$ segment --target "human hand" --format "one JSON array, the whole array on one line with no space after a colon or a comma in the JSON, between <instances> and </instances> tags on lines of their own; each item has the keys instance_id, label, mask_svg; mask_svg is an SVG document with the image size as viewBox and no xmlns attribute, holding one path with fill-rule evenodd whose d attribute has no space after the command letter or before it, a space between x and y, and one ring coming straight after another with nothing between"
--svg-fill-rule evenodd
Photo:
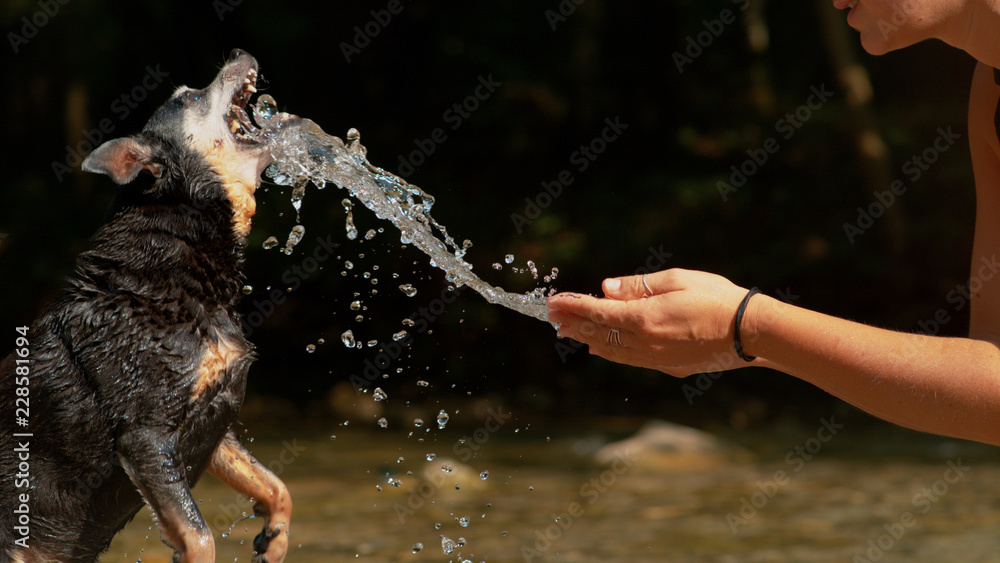
<instances>
[{"instance_id":1,"label":"human hand","mask_svg":"<svg viewBox=\"0 0 1000 563\"><path fill-rule=\"evenodd\" d=\"M736 312L747 291L721 276L709 273L679 269L671 269L644 276L631 276L605 279L602 285L606 298L600 298L572 293L560 293L549 298L549 321L558 325L558 334L588 345L590 353L618 363L655 369L677 377L711 371L717 371L743 364L737 357L733 345L734 322ZM619 331L617 336L610 335L612 328Z\"/></svg>"}]
</instances>

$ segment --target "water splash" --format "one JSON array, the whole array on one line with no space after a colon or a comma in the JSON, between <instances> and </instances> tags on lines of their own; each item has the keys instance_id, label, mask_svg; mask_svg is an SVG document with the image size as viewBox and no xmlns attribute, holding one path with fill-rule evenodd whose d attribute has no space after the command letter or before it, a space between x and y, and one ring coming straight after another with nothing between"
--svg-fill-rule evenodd
<instances>
[{"instance_id":1,"label":"water splash","mask_svg":"<svg viewBox=\"0 0 1000 563\"><path fill-rule=\"evenodd\" d=\"M468 240L459 245L442 225L431 216L430 211L435 201L433 196L393 174L368 162L366 149L360 142L360 133L355 129L347 130L346 141L326 133L310 119L287 120L287 115L275 113L276 103L271 96L262 96L253 110L259 125L274 125L270 146L273 162L265 172L276 184L297 187L309 181L321 188L330 181L347 190L379 218L390 221L400 230L400 239L403 244L411 244L429 256L431 265L445 271L447 281L456 287L469 286L493 304L498 304L547 323L547 310L545 288L538 288L527 294L509 293L482 280L472 272L472 266L462 258L472 245ZM345 199L345 208L348 212L347 235L353 239L358 235L350 218L350 200Z\"/></svg>"}]
</instances>

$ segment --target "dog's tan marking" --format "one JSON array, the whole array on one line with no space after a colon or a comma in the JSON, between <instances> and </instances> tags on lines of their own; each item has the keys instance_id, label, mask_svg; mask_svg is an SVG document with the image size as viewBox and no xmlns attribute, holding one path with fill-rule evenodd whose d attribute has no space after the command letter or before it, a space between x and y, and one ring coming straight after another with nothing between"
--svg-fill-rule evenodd
<instances>
[{"instance_id":1,"label":"dog's tan marking","mask_svg":"<svg viewBox=\"0 0 1000 563\"><path fill-rule=\"evenodd\" d=\"M206 345L198 369L198 374L191 391L191 399L196 398L220 381L231 364L242 357L246 350L241 344L227 340L216 341L209 341Z\"/></svg>"},{"instance_id":2,"label":"dog's tan marking","mask_svg":"<svg viewBox=\"0 0 1000 563\"><path fill-rule=\"evenodd\" d=\"M234 208L233 227L235 233L240 237L245 237L250 233L251 219L256 210L254 193L260 182L260 155L257 150L241 149L233 139L221 119L218 127L202 126L194 121L195 117L185 117L184 129L190 134L188 138L192 147L203 156L220 177L227 194Z\"/></svg>"},{"instance_id":3,"label":"dog's tan marking","mask_svg":"<svg viewBox=\"0 0 1000 563\"><path fill-rule=\"evenodd\" d=\"M231 151L227 153L220 150L206 154L207 160L219 175L234 210L233 225L234 231L241 237L245 237L249 234L251 227L251 220L256 210L256 203L254 193L259 182L259 176L256 169L256 160L243 157Z\"/></svg>"},{"instance_id":4,"label":"dog's tan marking","mask_svg":"<svg viewBox=\"0 0 1000 563\"><path fill-rule=\"evenodd\" d=\"M287 550L289 527L292 508L292 501L287 487L277 476L252 456L230 431L216 449L209 463L207 471L239 493L253 500L255 512L264 516L264 531L274 533L264 555L267 563L282 563Z\"/></svg>"}]
</instances>

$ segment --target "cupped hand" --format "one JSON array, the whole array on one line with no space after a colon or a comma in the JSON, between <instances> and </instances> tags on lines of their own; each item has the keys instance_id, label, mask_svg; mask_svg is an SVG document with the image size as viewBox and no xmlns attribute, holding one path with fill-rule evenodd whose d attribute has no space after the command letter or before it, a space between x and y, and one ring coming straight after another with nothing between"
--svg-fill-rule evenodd
<instances>
[{"instance_id":1,"label":"cupped hand","mask_svg":"<svg viewBox=\"0 0 1000 563\"><path fill-rule=\"evenodd\" d=\"M570 293L560 293L549 298L549 320L558 326L558 334L586 344L592 354L620 363L659 370L677 377L711 371L721 371L739 365L733 345L734 319L740 303L747 291L721 276L709 273L679 269L672 269L645 275L645 284L641 275L605 279L602 286L606 298Z\"/></svg>"}]
</instances>

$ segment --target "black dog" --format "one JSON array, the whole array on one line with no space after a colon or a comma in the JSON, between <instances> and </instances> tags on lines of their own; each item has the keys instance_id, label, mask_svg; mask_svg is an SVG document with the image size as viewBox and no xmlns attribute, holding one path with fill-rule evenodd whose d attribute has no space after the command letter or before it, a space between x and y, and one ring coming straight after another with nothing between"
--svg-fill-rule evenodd
<instances>
[{"instance_id":1,"label":"black dog","mask_svg":"<svg viewBox=\"0 0 1000 563\"><path fill-rule=\"evenodd\" d=\"M0 366L0 562L93 562L146 502L154 512L163 541L174 549L173 562L215 562L214 540L190 489L205 470L256 502L255 511L264 518L264 531L255 539L253 562L283 562L287 548L291 500L284 483L254 459L231 429L241 405L254 347L245 340L235 307L241 295L245 240L255 208L254 192L271 157L244 109L256 83L257 62L238 49L212 83L202 91L181 86L153 115L140 134L105 142L82 163L85 170L105 174L122 186L107 221L78 260L78 274L17 342L18 347Z\"/></svg>"}]
</instances>

